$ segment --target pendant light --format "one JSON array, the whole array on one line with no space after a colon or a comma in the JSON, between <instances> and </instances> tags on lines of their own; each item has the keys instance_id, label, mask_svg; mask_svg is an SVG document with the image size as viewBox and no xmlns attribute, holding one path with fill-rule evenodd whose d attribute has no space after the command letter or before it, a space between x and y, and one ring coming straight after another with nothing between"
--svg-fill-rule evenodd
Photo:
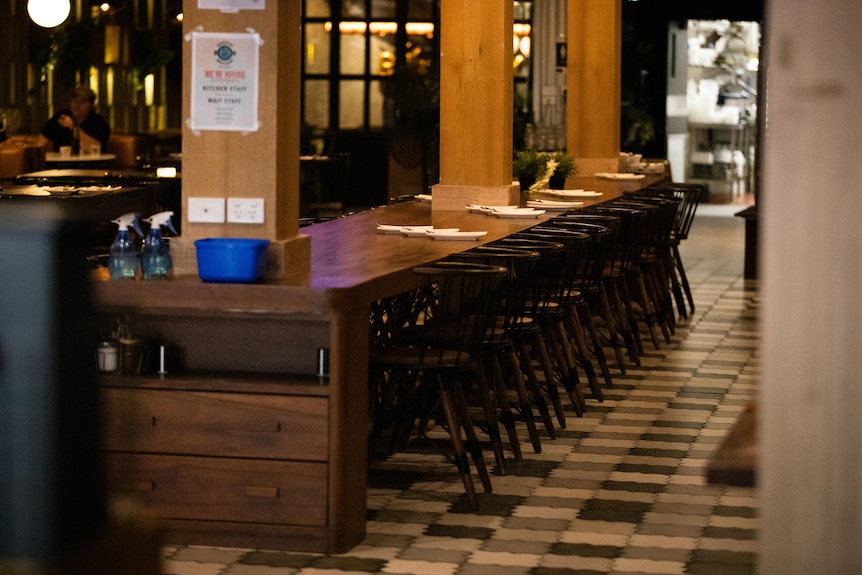
<instances>
[{"instance_id":1,"label":"pendant light","mask_svg":"<svg viewBox=\"0 0 862 575\"><path fill-rule=\"evenodd\" d=\"M37 25L47 28L53 28L63 23L69 16L71 7L70 0L28 0L27 10L30 17Z\"/></svg>"}]
</instances>

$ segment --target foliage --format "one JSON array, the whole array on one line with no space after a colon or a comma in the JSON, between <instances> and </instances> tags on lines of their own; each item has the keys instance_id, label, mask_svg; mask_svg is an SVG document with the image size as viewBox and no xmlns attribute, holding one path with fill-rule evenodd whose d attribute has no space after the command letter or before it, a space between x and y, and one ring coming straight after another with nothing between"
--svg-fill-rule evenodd
<instances>
[{"instance_id":1,"label":"foliage","mask_svg":"<svg viewBox=\"0 0 862 575\"><path fill-rule=\"evenodd\" d=\"M555 176L564 178L578 173L577 167L575 164L574 157L565 150L561 150L556 152L552 155L552 159L557 163L553 175Z\"/></svg>"},{"instance_id":2,"label":"foliage","mask_svg":"<svg viewBox=\"0 0 862 575\"><path fill-rule=\"evenodd\" d=\"M55 81L62 87L70 88L79 83L81 78L87 78L90 68L94 62L92 45L95 34L95 23L90 19L83 19L76 22L69 22L52 29L35 28L30 38L29 53L30 60L39 72L39 79L33 91L37 91L47 84L47 71L53 68Z\"/></svg>"},{"instance_id":3,"label":"foliage","mask_svg":"<svg viewBox=\"0 0 862 575\"><path fill-rule=\"evenodd\" d=\"M524 180L535 179L544 172L549 159L546 154L542 154L533 149L516 151L513 166L513 174L520 179Z\"/></svg>"}]
</instances>

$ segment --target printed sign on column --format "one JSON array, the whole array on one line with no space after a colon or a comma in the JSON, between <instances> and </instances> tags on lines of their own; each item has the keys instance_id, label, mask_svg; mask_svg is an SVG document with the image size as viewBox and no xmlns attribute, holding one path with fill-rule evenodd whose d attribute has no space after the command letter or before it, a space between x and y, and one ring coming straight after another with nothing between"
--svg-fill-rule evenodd
<instances>
[{"instance_id":1,"label":"printed sign on column","mask_svg":"<svg viewBox=\"0 0 862 575\"><path fill-rule=\"evenodd\" d=\"M258 115L259 55L260 36L255 33L214 33L192 32L191 112L190 125L192 130L255 131L259 129Z\"/></svg>"}]
</instances>

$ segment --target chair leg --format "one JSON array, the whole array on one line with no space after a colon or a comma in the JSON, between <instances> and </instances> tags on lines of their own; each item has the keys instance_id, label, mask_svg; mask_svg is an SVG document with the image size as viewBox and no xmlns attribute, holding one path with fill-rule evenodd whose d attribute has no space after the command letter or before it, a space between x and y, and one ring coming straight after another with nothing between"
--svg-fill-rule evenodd
<instances>
[{"instance_id":1,"label":"chair leg","mask_svg":"<svg viewBox=\"0 0 862 575\"><path fill-rule=\"evenodd\" d=\"M672 247L673 253L674 266L677 273L679 273L680 283L686 296L689 306L690 314L694 314L695 308L693 297L687 277L684 268L678 248L678 247L675 243Z\"/></svg>"},{"instance_id":2,"label":"chair leg","mask_svg":"<svg viewBox=\"0 0 862 575\"><path fill-rule=\"evenodd\" d=\"M541 334L537 332L533 334L518 334L516 341L518 357L522 369L524 386L528 389L529 397L528 405L531 403L537 406L547 433L551 439L556 439L555 428L551 420L543 392L533 365L534 356L544 372L546 378L554 376ZM531 339L530 343L525 338L529 336Z\"/></svg>"},{"instance_id":3,"label":"chair leg","mask_svg":"<svg viewBox=\"0 0 862 575\"><path fill-rule=\"evenodd\" d=\"M621 332L618 327L619 321L616 317L614 310L610 303L610 298L608 294L608 290L605 284L607 282L603 282L599 284L600 289L598 302L600 315L604 321L608 331L608 340L613 350L618 368L624 376L626 373L626 363L623 356L622 347L620 344L619 339Z\"/></svg>"},{"instance_id":4,"label":"chair leg","mask_svg":"<svg viewBox=\"0 0 862 575\"><path fill-rule=\"evenodd\" d=\"M500 420L506 430L513 456L515 461L522 461L523 457L521 449L520 440L517 431L513 412L511 404L508 398L508 393L505 383L506 380L501 367L499 359L493 356L492 361L494 372L494 377L495 399L500 410ZM504 352L504 356L508 354L514 354L514 350ZM510 367L513 371L520 368L516 365Z\"/></svg>"},{"instance_id":5,"label":"chair leg","mask_svg":"<svg viewBox=\"0 0 862 575\"><path fill-rule=\"evenodd\" d=\"M477 393L478 399L481 404L485 419L485 427L494 453L497 470L498 475L506 475L506 467L501 435L498 422L497 412L497 408L494 395L491 392L484 366L480 363L476 371L477 383ZM496 370L495 366L492 370Z\"/></svg>"},{"instance_id":6,"label":"chair leg","mask_svg":"<svg viewBox=\"0 0 862 575\"><path fill-rule=\"evenodd\" d=\"M490 476L484 457L467 404L466 398L462 387L456 384L451 395L454 400L454 406L466 438L465 446L468 450L473 461L484 490L487 493L492 493L492 488Z\"/></svg>"},{"instance_id":7,"label":"chair leg","mask_svg":"<svg viewBox=\"0 0 862 575\"><path fill-rule=\"evenodd\" d=\"M455 406L448 387L444 382L442 376L438 373L439 394L441 407L452 444L454 462L462 480L467 499L472 509L478 509L478 501L463 440L461 436L461 428Z\"/></svg>"},{"instance_id":8,"label":"chair leg","mask_svg":"<svg viewBox=\"0 0 862 575\"><path fill-rule=\"evenodd\" d=\"M579 310L579 316L582 323L590 336L592 344L592 351L600 367L606 387L609 389L613 389L613 381L599 334L595 325L589 302L585 299L583 299L575 305Z\"/></svg>"},{"instance_id":9,"label":"chair leg","mask_svg":"<svg viewBox=\"0 0 862 575\"><path fill-rule=\"evenodd\" d=\"M524 369L533 369L530 365L525 366L519 357L513 341L512 347L507 350L506 356L507 362L510 368L510 380L514 395L517 399L518 404L518 408L526 425L531 444L535 453L540 453L542 449L540 436L535 423L535 418L532 407L534 404L527 390L524 374ZM549 437L555 438L555 433L553 429L549 432Z\"/></svg>"},{"instance_id":10,"label":"chair leg","mask_svg":"<svg viewBox=\"0 0 862 575\"><path fill-rule=\"evenodd\" d=\"M564 316L553 319L553 325L549 326L552 336L552 340L555 346L561 372L561 382L570 400L572 407L579 416L583 414L586 404L577 373L574 353L570 343L571 339L567 329Z\"/></svg>"},{"instance_id":11,"label":"chair leg","mask_svg":"<svg viewBox=\"0 0 862 575\"><path fill-rule=\"evenodd\" d=\"M584 338L583 329L583 323L580 318L576 304L570 304L567 310L567 318L569 322L569 331L571 332L575 348L579 357L587 378L593 398L600 402L603 401L603 397L591 359L591 354Z\"/></svg>"}]
</instances>

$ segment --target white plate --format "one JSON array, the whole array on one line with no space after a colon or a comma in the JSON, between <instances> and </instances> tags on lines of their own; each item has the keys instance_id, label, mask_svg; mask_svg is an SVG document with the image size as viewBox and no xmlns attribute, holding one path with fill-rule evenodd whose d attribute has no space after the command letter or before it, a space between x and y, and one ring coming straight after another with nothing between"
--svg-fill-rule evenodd
<instances>
[{"instance_id":1,"label":"white plate","mask_svg":"<svg viewBox=\"0 0 862 575\"><path fill-rule=\"evenodd\" d=\"M594 174L597 177L606 179L623 180L635 180L644 178L646 176L644 174L624 173L609 173L602 172Z\"/></svg>"},{"instance_id":2,"label":"white plate","mask_svg":"<svg viewBox=\"0 0 862 575\"><path fill-rule=\"evenodd\" d=\"M500 218L526 218L537 217L545 213L545 210L538 210L531 207L527 208L519 208L516 210L501 211L493 212L494 215Z\"/></svg>"},{"instance_id":3,"label":"white plate","mask_svg":"<svg viewBox=\"0 0 862 575\"><path fill-rule=\"evenodd\" d=\"M415 200L416 199L423 202L431 202L432 198L433 197L429 194L418 194L414 195Z\"/></svg>"},{"instance_id":4,"label":"white plate","mask_svg":"<svg viewBox=\"0 0 862 575\"><path fill-rule=\"evenodd\" d=\"M582 189L572 190L552 190L543 190L543 193L560 197L598 197L602 195L602 192L590 191L586 191Z\"/></svg>"},{"instance_id":5,"label":"white plate","mask_svg":"<svg viewBox=\"0 0 862 575\"><path fill-rule=\"evenodd\" d=\"M396 225L389 225L377 224L377 232L385 234L401 234L404 226Z\"/></svg>"},{"instance_id":6,"label":"white plate","mask_svg":"<svg viewBox=\"0 0 862 575\"><path fill-rule=\"evenodd\" d=\"M499 205L495 206L473 205L466 205L467 210L473 212L490 213L498 211L511 210L519 209L518 205Z\"/></svg>"},{"instance_id":7,"label":"white plate","mask_svg":"<svg viewBox=\"0 0 862 575\"><path fill-rule=\"evenodd\" d=\"M549 211L564 211L578 206L582 206L584 202L566 202L543 200L535 200L526 202L528 207L537 208Z\"/></svg>"},{"instance_id":8,"label":"white plate","mask_svg":"<svg viewBox=\"0 0 862 575\"><path fill-rule=\"evenodd\" d=\"M409 237L427 237L429 233L434 233L438 232L449 233L459 231L459 228L452 228L436 229L431 226L405 226L402 230L403 234Z\"/></svg>"},{"instance_id":9,"label":"white plate","mask_svg":"<svg viewBox=\"0 0 862 575\"><path fill-rule=\"evenodd\" d=\"M461 232L463 231L447 232L444 230L433 230L426 233L429 236L436 240L476 240L484 236L489 232L485 231Z\"/></svg>"}]
</instances>

